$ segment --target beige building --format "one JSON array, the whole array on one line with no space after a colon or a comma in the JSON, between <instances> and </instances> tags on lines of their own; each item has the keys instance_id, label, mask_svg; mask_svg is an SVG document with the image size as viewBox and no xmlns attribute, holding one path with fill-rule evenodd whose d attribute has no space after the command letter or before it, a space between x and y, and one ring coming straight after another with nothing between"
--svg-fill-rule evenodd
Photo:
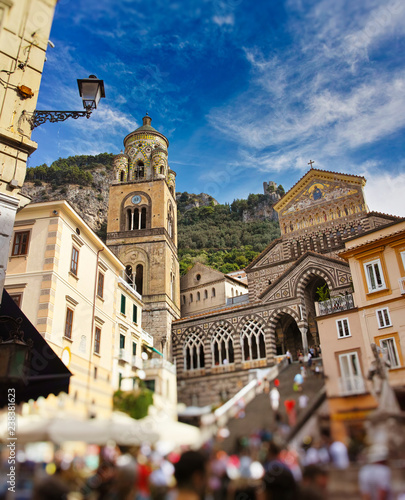
<instances>
[{"instance_id":1,"label":"beige building","mask_svg":"<svg viewBox=\"0 0 405 500\"><path fill-rule=\"evenodd\" d=\"M68 203L61 201L30 204L17 214L9 257L8 271L5 287L33 324L74 374L71 379L69 395L51 396L46 400L47 408L58 405L66 411L85 416L107 416L112 410L112 394L119 386L122 379L135 375L134 369L142 368L141 354L143 346L153 348L153 338L141 329L143 303L140 296L122 277L125 267L94 233Z\"/></svg>"},{"instance_id":2,"label":"beige building","mask_svg":"<svg viewBox=\"0 0 405 500\"><path fill-rule=\"evenodd\" d=\"M336 437L343 439L362 429L366 415L376 407L376 401L372 394L372 386L367 377L373 358L371 344L375 343L381 350L381 355L390 363L389 380L403 406L405 401L405 367L404 363L405 345L405 222L400 220L384 226L374 229L345 242L345 250L340 253L349 263L353 281L354 293L328 300L317 305L317 320L323 352L327 391L331 413L332 429Z\"/></svg>"},{"instance_id":3,"label":"beige building","mask_svg":"<svg viewBox=\"0 0 405 500\"><path fill-rule=\"evenodd\" d=\"M196 263L180 280L181 298L181 316L183 317L214 309L241 302L245 299L248 300L248 285L242 282L242 278L238 279L230 275L226 275L218 271L208 267L200 263Z\"/></svg>"},{"instance_id":4,"label":"beige building","mask_svg":"<svg viewBox=\"0 0 405 500\"><path fill-rule=\"evenodd\" d=\"M7 253L13 228L16 211L19 205L23 206L29 201L19 193L25 179L27 157L36 150L37 144L31 140L31 126L29 121L35 111L52 21L57 0L0 0L0 65L2 69L0 92L1 109L0 118L0 209L1 213L0 232L0 301L4 282L7 263Z\"/></svg>"}]
</instances>

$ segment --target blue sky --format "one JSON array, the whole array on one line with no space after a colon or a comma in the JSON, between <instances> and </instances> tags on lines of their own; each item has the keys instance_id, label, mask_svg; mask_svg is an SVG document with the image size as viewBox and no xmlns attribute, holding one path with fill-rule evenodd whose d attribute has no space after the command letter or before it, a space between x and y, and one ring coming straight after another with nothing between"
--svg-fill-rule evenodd
<instances>
[{"instance_id":1,"label":"blue sky","mask_svg":"<svg viewBox=\"0 0 405 500\"><path fill-rule=\"evenodd\" d=\"M35 130L32 137L39 145L29 161L30 167L74 154L119 153L124 136L139 126L146 110L152 116L152 125L169 138L169 164L177 173L177 191L206 192L222 203L262 191L262 181L274 180L288 189L307 171L309 161L314 159L316 168L364 175L367 179L366 198L370 209L405 216L405 59L405 2L401 0L272 0L179 0L175 1L101 0L59 0L50 37L56 48L48 49L37 109L82 109L75 79L94 74L105 81L106 95L91 118L43 125Z\"/></svg>"}]
</instances>

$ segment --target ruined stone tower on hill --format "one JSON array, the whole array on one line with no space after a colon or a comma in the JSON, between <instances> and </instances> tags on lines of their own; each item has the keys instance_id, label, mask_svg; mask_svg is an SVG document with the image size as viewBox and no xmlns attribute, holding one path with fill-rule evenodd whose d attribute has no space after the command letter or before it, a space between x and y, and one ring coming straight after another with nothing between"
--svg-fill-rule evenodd
<instances>
[{"instance_id":1,"label":"ruined stone tower on hill","mask_svg":"<svg viewBox=\"0 0 405 500\"><path fill-rule=\"evenodd\" d=\"M143 313L142 327L153 335L155 347L163 352L166 358L170 358L171 348L171 322L180 316L179 266L177 254L177 216L175 196L175 172L171 170L168 164L168 150L169 143L166 137L151 126L151 118L146 115L143 119L143 125L126 136L124 140L125 150L114 158L114 180L110 190L107 230L107 244L116 255L126 266L126 279L142 296L145 306Z\"/></svg>"}]
</instances>

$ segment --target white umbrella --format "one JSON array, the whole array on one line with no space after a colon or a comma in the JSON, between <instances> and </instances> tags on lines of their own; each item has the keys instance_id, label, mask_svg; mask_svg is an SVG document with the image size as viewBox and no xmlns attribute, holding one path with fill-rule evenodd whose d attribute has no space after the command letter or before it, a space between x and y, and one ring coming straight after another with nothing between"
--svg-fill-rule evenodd
<instances>
[{"instance_id":1,"label":"white umbrella","mask_svg":"<svg viewBox=\"0 0 405 500\"><path fill-rule=\"evenodd\" d=\"M158 441L159 447L167 452L181 446L189 446L195 448L201 446L202 442L202 438L200 430L196 427L173 420L165 414L159 414L155 415L150 415L144 418L139 421L143 429L149 429L158 434Z\"/></svg>"},{"instance_id":2,"label":"white umbrella","mask_svg":"<svg viewBox=\"0 0 405 500\"><path fill-rule=\"evenodd\" d=\"M49 441L58 444L68 441L79 441L91 444L104 445L112 441L122 445L139 445L144 443L153 444L158 438L158 434L147 427L142 426L138 421L121 412L113 412L110 418L81 419L57 416L50 418L44 418L38 415L31 415L23 417L17 417L16 435L18 444L22 444L43 441ZM0 425L0 439L5 440L9 437L6 419Z\"/></svg>"}]
</instances>

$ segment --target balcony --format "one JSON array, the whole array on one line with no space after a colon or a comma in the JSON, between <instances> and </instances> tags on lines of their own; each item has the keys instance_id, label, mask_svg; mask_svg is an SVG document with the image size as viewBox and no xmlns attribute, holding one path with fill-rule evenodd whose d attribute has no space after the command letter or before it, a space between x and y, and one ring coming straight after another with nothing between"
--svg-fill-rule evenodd
<instances>
[{"instance_id":1,"label":"balcony","mask_svg":"<svg viewBox=\"0 0 405 500\"><path fill-rule=\"evenodd\" d=\"M339 380L340 393L342 396L346 396L360 394L364 394L366 391L364 380L362 376L352 376L350 377L340 377Z\"/></svg>"},{"instance_id":2,"label":"balcony","mask_svg":"<svg viewBox=\"0 0 405 500\"><path fill-rule=\"evenodd\" d=\"M137 369L143 369L143 360L141 357L133 355L131 360L131 364L132 368Z\"/></svg>"},{"instance_id":3,"label":"balcony","mask_svg":"<svg viewBox=\"0 0 405 500\"><path fill-rule=\"evenodd\" d=\"M141 330L141 336L142 340L144 340L148 345L153 346L153 338L149 333L142 329Z\"/></svg>"},{"instance_id":4,"label":"balcony","mask_svg":"<svg viewBox=\"0 0 405 500\"><path fill-rule=\"evenodd\" d=\"M405 277L400 277L398 281L399 281L400 292L403 296L405 293Z\"/></svg>"},{"instance_id":5,"label":"balcony","mask_svg":"<svg viewBox=\"0 0 405 500\"><path fill-rule=\"evenodd\" d=\"M130 362L130 357L129 352L128 354L124 348L120 348L118 352L118 359L121 361L128 363Z\"/></svg>"},{"instance_id":6,"label":"balcony","mask_svg":"<svg viewBox=\"0 0 405 500\"><path fill-rule=\"evenodd\" d=\"M330 314L347 310L352 309L355 307L352 293L347 295L334 297L328 300L316 303L315 303L317 310L319 316Z\"/></svg>"},{"instance_id":7,"label":"balcony","mask_svg":"<svg viewBox=\"0 0 405 500\"><path fill-rule=\"evenodd\" d=\"M166 360L162 358L151 358L153 359L146 360L143 365L144 370L162 369L166 369L167 370L171 373L176 374L176 365L173 364Z\"/></svg>"}]
</instances>

